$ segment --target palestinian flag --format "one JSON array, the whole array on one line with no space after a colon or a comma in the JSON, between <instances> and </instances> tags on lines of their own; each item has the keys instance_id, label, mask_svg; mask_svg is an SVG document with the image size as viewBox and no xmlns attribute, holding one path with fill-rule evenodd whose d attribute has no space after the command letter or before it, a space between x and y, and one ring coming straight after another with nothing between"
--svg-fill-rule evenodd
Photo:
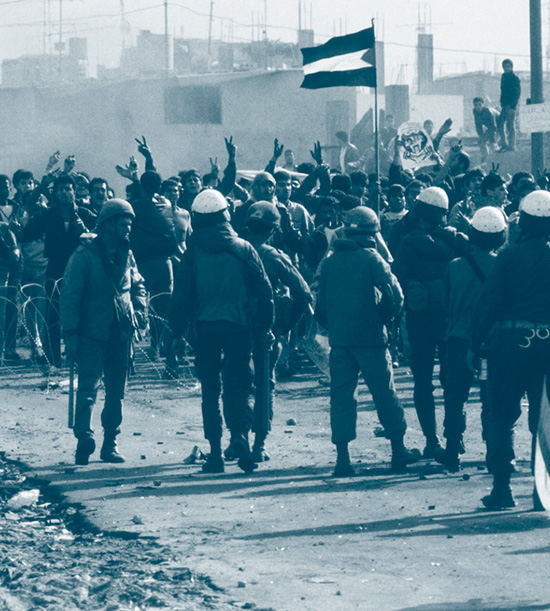
<instances>
[{"instance_id":1,"label":"palestinian flag","mask_svg":"<svg viewBox=\"0 0 550 611\"><path fill-rule=\"evenodd\" d=\"M375 46L374 26L349 35L332 38L323 45L301 49L303 57L304 77L301 87L311 89L340 86L357 86L376 87Z\"/></svg>"}]
</instances>

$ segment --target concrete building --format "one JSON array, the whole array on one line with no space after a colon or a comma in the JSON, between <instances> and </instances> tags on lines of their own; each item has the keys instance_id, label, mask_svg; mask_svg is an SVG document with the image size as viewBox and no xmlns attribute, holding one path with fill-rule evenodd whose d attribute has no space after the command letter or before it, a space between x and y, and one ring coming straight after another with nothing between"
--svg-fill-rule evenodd
<instances>
[{"instance_id":1,"label":"concrete building","mask_svg":"<svg viewBox=\"0 0 550 611\"><path fill-rule=\"evenodd\" d=\"M54 83L80 81L87 78L88 72L87 39L83 38L69 38L68 43L68 53L57 54L27 55L15 59L3 60L2 65L2 85L10 87L26 87L34 85L46 85Z\"/></svg>"},{"instance_id":2,"label":"concrete building","mask_svg":"<svg viewBox=\"0 0 550 611\"><path fill-rule=\"evenodd\" d=\"M86 81L77 86L58 88L0 88L0 120L4 126L0 163L4 172L11 173L20 167L28 167L39 175L51 153L59 149L63 155L75 153L78 169L107 177L121 194L126 183L115 173L115 164L126 164L130 155L137 155L134 138L145 134L152 149L159 171L166 177L193 166L205 172L209 170L209 157L217 156L222 166L226 157L224 137L232 136L238 147L238 166L242 169L262 169L271 157L275 138L294 150L298 161L312 161L309 152L317 139L324 145L336 145L334 133L339 130L351 130L358 120L356 88L335 88L313 91L299 88L303 76L301 70L198 75L186 77L139 79L123 81Z\"/></svg>"}]
</instances>

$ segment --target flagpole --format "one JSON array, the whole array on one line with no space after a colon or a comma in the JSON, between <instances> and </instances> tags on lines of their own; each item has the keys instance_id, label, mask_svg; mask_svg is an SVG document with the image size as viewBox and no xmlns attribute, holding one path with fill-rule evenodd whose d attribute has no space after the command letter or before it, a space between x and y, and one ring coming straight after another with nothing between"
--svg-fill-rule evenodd
<instances>
[{"instance_id":1,"label":"flagpole","mask_svg":"<svg viewBox=\"0 0 550 611\"><path fill-rule=\"evenodd\" d=\"M378 72L377 74L378 67L376 57L376 33L374 27L374 18L371 19L374 35L374 41L373 50L374 64L376 72L374 92L374 115L375 143L375 174L377 183L380 183L380 173L379 150L379 140L378 111ZM377 188L377 199L376 210L378 217L380 214L380 194Z\"/></svg>"}]
</instances>

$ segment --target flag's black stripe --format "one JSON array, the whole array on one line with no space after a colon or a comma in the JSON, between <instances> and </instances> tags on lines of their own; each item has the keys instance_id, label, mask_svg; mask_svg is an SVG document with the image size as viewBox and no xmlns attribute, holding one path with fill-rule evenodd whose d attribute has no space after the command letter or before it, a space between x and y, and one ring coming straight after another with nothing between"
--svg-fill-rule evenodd
<instances>
[{"instance_id":1,"label":"flag's black stripe","mask_svg":"<svg viewBox=\"0 0 550 611\"><path fill-rule=\"evenodd\" d=\"M314 47L310 47L301 49L303 56L303 64L305 65L323 59L336 56L368 49L374 47L374 28L371 27L364 30L348 35L336 37L332 38L324 44Z\"/></svg>"},{"instance_id":2,"label":"flag's black stripe","mask_svg":"<svg viewBox=\"0 0 550 611\"><path fill-rule=\"evenodd\" d=\"M355 86L376 87L376 69L373 67L369 67L355 70L341 71L326 71L313 73L305 76L301 88L314 89L339 86Z\"/></svg>"}]
</instances>

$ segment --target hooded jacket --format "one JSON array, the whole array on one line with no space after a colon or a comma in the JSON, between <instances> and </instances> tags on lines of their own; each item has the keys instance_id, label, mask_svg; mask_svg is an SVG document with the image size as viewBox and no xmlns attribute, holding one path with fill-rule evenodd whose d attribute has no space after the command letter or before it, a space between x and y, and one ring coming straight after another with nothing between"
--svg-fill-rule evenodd
<instances>
[{"instance_id":1,"label":"hooded jacket","mask_svg":"<svg viewBox=\"0 0 550 611\"><path fill-rule=\"evenodd\" d=\"M269 330L273 323L273 300L272 289L259 256L250 243L238 237L227 221L214 226L197 228L189 238L188 247L178 268L170 311L170 324L175 336L179 337L186 331L189 325L198 322L226 322L249 328L255 327L265 331Z\"/></svg>"}]
</instances>

